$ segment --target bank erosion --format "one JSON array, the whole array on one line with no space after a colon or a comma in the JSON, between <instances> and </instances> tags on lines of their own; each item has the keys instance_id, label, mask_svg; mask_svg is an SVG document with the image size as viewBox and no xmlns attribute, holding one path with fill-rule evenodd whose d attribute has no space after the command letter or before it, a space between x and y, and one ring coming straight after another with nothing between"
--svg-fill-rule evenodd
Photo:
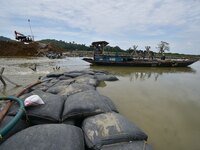
<instances>
[{"instance_id":1,"label":"bank erosion","mask_svg":"<svg viewBox=\"0 0 200 150\"><path fill-rule=\"evenodd\" d=\"M53 44L52 43L46 44L38 42L32 42L28 43L12 41L0 41L0 51L1 55L0 56L13 56L17 57L24 56L34 56L32 57L44 56L49 53L62 53L63 51L62 49L57 46L56 46Z\"/></svg>"}]
</instances>

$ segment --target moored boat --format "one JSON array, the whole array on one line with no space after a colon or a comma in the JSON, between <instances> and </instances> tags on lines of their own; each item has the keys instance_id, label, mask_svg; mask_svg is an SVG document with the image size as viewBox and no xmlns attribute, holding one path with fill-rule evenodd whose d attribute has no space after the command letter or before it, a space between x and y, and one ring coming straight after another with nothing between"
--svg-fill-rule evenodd
<instances>
[{"instance_id":1,"label":"moored boat","mask_svg":"<svg viewBox=\"0 0 200 150\"><path fill-rule=\"evenodd\" d=\"M83 60L88 62L92 64L93 65L115 66L123 66L142 67L186 67L192 64L197 61L199 60L197 59L166 59L165 57L157 58L151 58L153 59L145 58L135 58L132 56L114 55L108 55L104 54L104 47L109 43L105 41L99 41L97 42L93 42L92 45L94 48L94 55L93 59L91 58L84 58Z\"/></svg>"}]
</instances>

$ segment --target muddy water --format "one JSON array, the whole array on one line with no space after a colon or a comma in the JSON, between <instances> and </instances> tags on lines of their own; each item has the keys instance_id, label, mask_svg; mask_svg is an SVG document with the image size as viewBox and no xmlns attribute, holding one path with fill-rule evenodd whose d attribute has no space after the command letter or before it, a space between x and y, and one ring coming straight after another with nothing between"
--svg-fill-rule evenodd
<instances>
[{"instance_id":1,"label":"muddy water","mask_svg":"<svg viewBox=\"0 0 200 150\"><path fill-rule=\"evenodd\" d=\"M119 81L113 82L102 82L98 88L99 92L111 98L118 108L120 112L124 115L131 121L135 123L143 129L149 136L148 142L153 146L155 150L198 150L200 147L200 121L199 117L200 111L200 62L197 62L189 68L133 68L111 67L91 67L93 69L102 70L106 70L116 75L119 79ZM31 58L27 59L23 58L0 58L0 67L4 66L6 68L4 74L14 81L23 85L24 86L37 80L38 77L51 72L60 72L74 70L80 70L90 68L89 64L84 62L79 58L69 58L57 60L52 60L45 58ZM14 94L21 89L19 88L14 88L9 83L7 88L4 91L0 82L0 95ZM38 67L36 72L35 72L28 68L33 64L36 63ZM60 66L60 70L54 70L55 66Z\"/></svg>"},{"instance_id":2,"label":"muddy water","mask_svg":"<svg viewBox=\"0 0 200 150\"><path fill-rule=\"evenodd\" d=\"M23 86L17 88L14 86L8 83L8 84L5 90L2 86L2 84L0 81L0 95L11 95L16 93L22 89L25 86L32 83L36 82L40 76L44 76L49 73L57 73L67 71L84 69L89 68L89 64L81 60L81 58L71 58L59 59L37 58L33 58L29 57L31 58L0 58L0 68L5 66L5 70L3 74L3 75L7 76L9 79ZM29 68L34 68L35 63L36 65L36 72ZM61 69L56 69L56 67L58 68L59 67Z\"/></svg>"},{"instance_id":3,"label":"muddy water","mask_svg":"<svg viewBox=\"0 0 200 150\"><path fill-rule=\"evenodd\" d=\"M106 82L100 87L98 89L102 94L108 96L115 102L121 113L127 117L133 122L140 126L149 136L148 142L157 150L200 150L200 141L199 143L200 135L200 62L192 65L191 68L124 68L114 67L94 67L95 69L106 70L117 75L120 81L115 82Z\"/></svg>"}]
</instances>

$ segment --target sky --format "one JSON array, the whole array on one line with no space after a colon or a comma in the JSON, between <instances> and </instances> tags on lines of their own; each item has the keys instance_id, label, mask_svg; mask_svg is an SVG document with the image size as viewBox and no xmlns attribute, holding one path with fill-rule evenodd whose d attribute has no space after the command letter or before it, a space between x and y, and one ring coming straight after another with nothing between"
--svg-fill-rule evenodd
<instances>
[{"instance_id":1,"label":"sky","mask_svg":"<svg viewBox=\"0 0 200 150\"><path fill-rule=\"evenodd\" d=\"M164 41L170 43L170 52L176 53L195 54L200 54L200 0L0 0L0 36L5 36L14 39L14 32L15 30L29 36L31 33L28 20L30 18L30 23L35 40L48 39L55 39L70 42L74 41L78 43L89 45L94 41L104 40L110 43L109 46L118 46L123 49L128 49L134 45L138 45L138 49L145 49L145 46L151 46L151 50L158 51L156 47L160 41Z\"/></svg>"}]
</instances>

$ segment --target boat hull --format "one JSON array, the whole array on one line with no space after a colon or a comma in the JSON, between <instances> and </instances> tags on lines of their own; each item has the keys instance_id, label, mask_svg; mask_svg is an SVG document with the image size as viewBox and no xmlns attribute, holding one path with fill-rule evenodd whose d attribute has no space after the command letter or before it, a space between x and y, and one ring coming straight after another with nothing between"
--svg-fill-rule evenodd
<instances>
[{"instance_id":1,"label":"boat hull","mask_svg":"<svg viewBox=\"0 0 200 150\"><path fill-rule=\"evenodd\" d=\"M196 62L198 60L135 60L124 62L117 62L111 61L107 62L101 61L95 61L92 59L83 59L86 61L92 64L93 65L110 66L121 66L138 67L186 67Z\"/></svg>"}]
</instances>

